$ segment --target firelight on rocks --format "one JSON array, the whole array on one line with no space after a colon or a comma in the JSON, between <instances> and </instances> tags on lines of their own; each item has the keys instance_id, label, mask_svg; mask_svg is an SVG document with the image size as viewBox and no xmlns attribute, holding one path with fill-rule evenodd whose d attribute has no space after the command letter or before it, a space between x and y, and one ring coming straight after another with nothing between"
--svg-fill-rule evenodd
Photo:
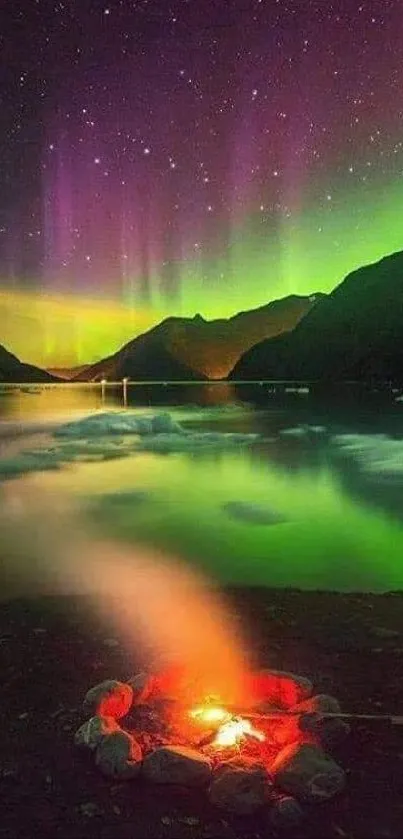
<instances>
[{"instance_id":1,"label":"firelight on rocks","mask_svg":"<svg viewBox=\"0 0 403 839\"><path fill-rule=\"evenodd\" d=\"M238 710L211 694L193 707L188 705L188 692L181 693L181 680L176 680L177 692L174 696L174 671L153 674L147 686L145 673L140 675L141 691L133 690L131 707L127 709L124 729L121 724L121 716L113 718L113 696L122 697L122 682L111 680L98 685L89 692L90 697L96 697L97 708L92 702L90 710L96 716L79 728L75 738L76 745L93 753L96 766L104 775L129 781L141 776L147 783L197 788L206 793L210 802L223 810L242 816L269 808L269 817L275 824L301 820L304 814L303 804L324 803L343 791L346 775L331 755L335 737L327 738L327 725L333 725L339 706L335 698L314 694L309 680L287 673L267 670L244 675L250 689L250 705ZM338 730L339 739L349 732L343 725ZM84 713L89 711L88 694L84 703ZM102 718L105 706L110 717ZM115 708L120 712L121 706L118 701Z\"/></svg>"}]
</instances>

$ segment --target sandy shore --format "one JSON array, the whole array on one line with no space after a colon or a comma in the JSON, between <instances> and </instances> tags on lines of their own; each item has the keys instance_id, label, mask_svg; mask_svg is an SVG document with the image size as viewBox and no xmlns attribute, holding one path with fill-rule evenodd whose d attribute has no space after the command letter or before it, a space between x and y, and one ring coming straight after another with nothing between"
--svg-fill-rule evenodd
<instances>
[{"instance_id":1,"label":"sandy shore","mask_svg":"<svg viewBox=\"0 0 403 839\"><path fill-rule=\"evenodd\" d=\"M209 839L265 839L270 836L262 819L236 819L206 806L204 798L195 793L166 791L134 784L115 784L100 777L88 762L76 753L71 740L80 719L79 710L82 697L89 686L109 676L126 677L135 665L136 651L110 644L110 630L90 611L84 598L39 598L11 601L0 604L0 661L2 677L2 709L0 779L3 803L0 833L2 839L25 839L34 835L64 839ZM228 593L232 611L247 629L258 663L309 675L318 691L334 693L341 701L343 710L403 713L403 596L398 593L384 596L240 590ZM337 757L348 772L348 791L337 800L312 814L301 836L318 839L377 839L403 836L403 729L377 724L357 724Z\"/></svg>"}]
</instances>

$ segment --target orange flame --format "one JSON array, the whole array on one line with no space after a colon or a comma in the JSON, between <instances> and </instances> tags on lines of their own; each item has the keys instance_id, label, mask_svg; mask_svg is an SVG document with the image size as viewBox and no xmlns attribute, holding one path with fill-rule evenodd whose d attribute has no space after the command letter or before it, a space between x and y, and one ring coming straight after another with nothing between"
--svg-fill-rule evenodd
<instances>
[{"instance_id":1,"label":"orange flame","mask_svg":"<svg viewBox=\"0 0 403 839\"><path fill-rule=\"evenodd\" d=\"M190 716L201 724L210 725L217 725L217 732L211 744L217 748L221 748L234 747L239 745L246 735L263 742L266 736L260 731L254 728L249 720L241 717L234 717L222 707L207 704L195 707L190 713Z\"/></svg>"},{"instance_id":2,"label":"orange flame","mask_svg":"<svg viewBox=\"0 0 403 839\"><path fill-rule=\"evenodd\" d=\"M261 732L253 727L249 720L241 718L231 718L230 720L219 727L218 732L212 744L218 748L224 748L239 745L242 740L245 736L249 736L262 742L265 740L265 735Z\"/></svg>"},{"instance_id":3,"label":"orange flame","mask_svg":"<svg viewBox=\"0 0 403 839\"><path fill-rule=\"evenodd\" d=\"M203 724L218 723L226 723L231 719L230 715L224 708L206 705L208 706L198 706L190 712L191 717Z\"/></svg>"}]
</instances>

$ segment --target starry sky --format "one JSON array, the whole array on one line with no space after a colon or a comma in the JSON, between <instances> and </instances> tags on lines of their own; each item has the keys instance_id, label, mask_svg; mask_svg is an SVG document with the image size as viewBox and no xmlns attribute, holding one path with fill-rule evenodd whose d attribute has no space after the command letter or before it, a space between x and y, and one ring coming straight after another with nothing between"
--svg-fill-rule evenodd
<instances>
[{"instance_id":1,"label":"starry sky","mask_svg":"<svg viewBox=\"0 0 403 839\"><path fill-rule=\"evenodd\" d=\"M401 0L105 0L14 0L0 9L1 88L0 155L0 342L25 359L45 366L78 364L102 357L168 315L226 316L289 294L332 290L349 270L403 247L403 20Z\"/></svg>"}]
</instances>

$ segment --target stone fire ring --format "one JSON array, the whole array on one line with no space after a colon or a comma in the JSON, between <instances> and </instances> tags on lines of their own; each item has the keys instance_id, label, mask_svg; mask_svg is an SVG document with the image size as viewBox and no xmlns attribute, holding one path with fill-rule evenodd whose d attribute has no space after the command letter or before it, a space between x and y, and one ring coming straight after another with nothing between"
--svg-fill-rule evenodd
<instances>
[{"instance_id":1,"label":"stone fire ring","mask_svg":"<svg viewBox=\"0 0 403 839\"><path fill-rule=\"evenodd\" d=\"M169 691L169 674L153 677L147 674L139 674L125 683L115 680L107 680L90 689L84 699L83 708L87 718L75 734L75 746L93 752L96 766L107 777L124 780L142 779L153 784L173 784L185 787L202 788L212 804L225 811L246 816L267 807L270 824L281 829L299 825L304 816L304 805L327 802L342 791L346 780L345 772L331 756L333 748L349 731L349 726L340 719L322 716L341 713L340 705L334 697L315 693L309 680L296 675L267 669L250 675L250 693L253 697L253 711L263 712L277 709L297 713L293 716L270 719L270 760L264 753L252 759L246 755L247 749L227 749L217 762L205 749L159 739L156 744L146 735L145 746L140 734L135 735L121 725L121 721L126 715L149 709L154 716L158 715L158 703Z\"/></svg>"}]
</instances>

